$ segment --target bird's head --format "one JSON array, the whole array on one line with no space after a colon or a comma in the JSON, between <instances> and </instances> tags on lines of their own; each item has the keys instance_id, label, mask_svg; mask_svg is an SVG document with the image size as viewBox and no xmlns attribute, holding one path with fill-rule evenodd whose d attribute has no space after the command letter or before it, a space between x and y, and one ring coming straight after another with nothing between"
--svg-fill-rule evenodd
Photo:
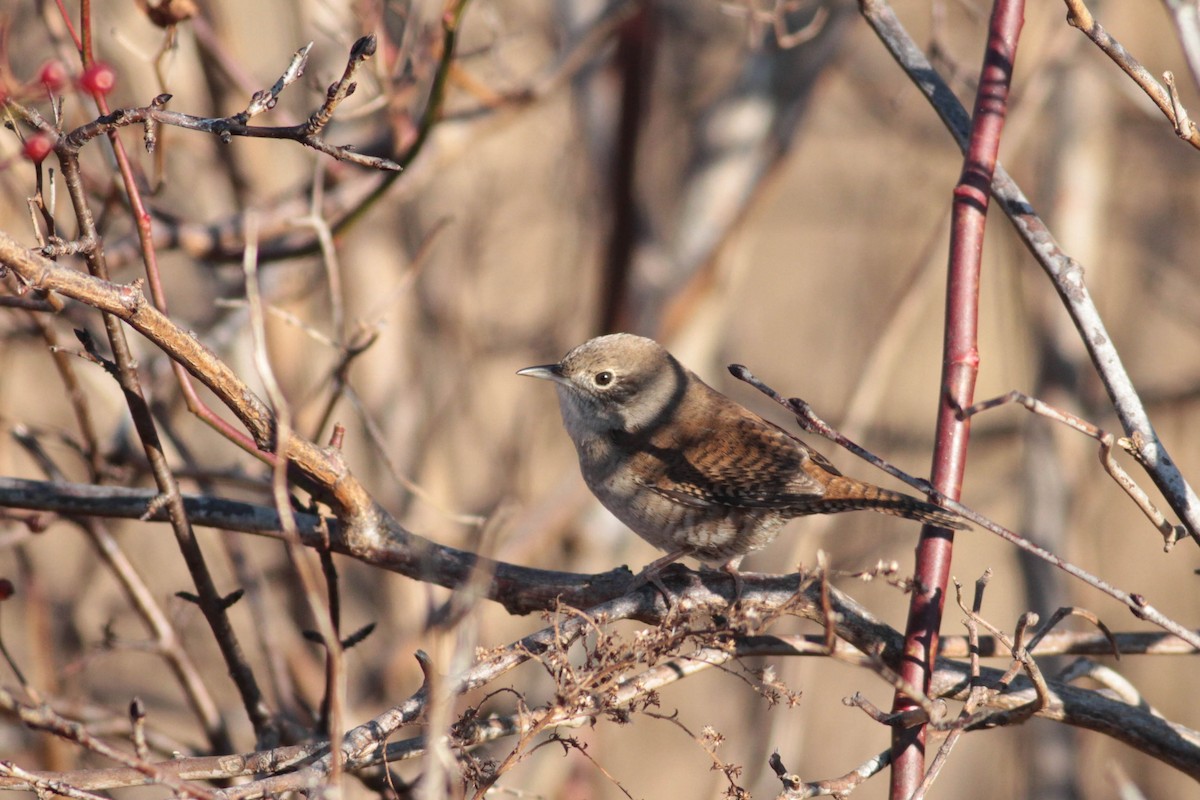
<instances>
[{"instance_id":1,"label":"bird's head","mask_svg":"<svg viewBox=\"0 0 1200 800\"><path fill-rule=\"evenodd\" d=\"M550 380L556 384L564 423L570 435L577 443L588 437L615 431L634 433L649 428L680 401L688 382L688 373L668 351L653 340L627 333L620 333L594 338L573 349L559 363L525 368L516 374Z\"/></svg>"}]
</instances>

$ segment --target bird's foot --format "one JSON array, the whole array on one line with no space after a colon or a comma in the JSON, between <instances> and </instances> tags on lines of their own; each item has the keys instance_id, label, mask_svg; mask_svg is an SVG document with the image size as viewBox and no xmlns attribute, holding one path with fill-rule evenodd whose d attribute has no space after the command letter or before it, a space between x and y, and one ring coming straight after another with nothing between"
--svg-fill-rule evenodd
<instances>
[{"instance_id":1,"label":"bird's foot","mask_svg":"<svg viewBox=\"0 0 1200 800\"><path fill-rule=\"evenodd\" d=\"M662 581L660 575L665 568L685 555L687 551L677 550L659 558L649 564L631 580L626 589L627 593L639 589L646 584L650 584L658 591L669 611L673 608L676 600L675 596Z\"/></svg>"},{"instance_id":2,"label":"bird's foot","mask_svg":"<svg viewBox=\"0 0 1200 800\"><path fill-rule=\"evenodd\" d=\"M730 602L729 607L731 611L741 603L744 587L744 581L739 569L743 556L736 556L723 564L721 569L730 576L733 582L734 592L733 600Z\"/></svg>"},{"instance_id":3,"label":"bird's foot","mask_svg":"<svg viewBox=\"0 0 1200 800\"><path fill-rule=\"evenodd\" d=\"M726 561L718 567L711 564L703 564L700 569L717 580L726 575L733 583L733 592L732 597L727 604L727 612L731 617L742 602L744 588L744 579L738 568L743 557L739 555Z\"/></svg>"}]
</instances>

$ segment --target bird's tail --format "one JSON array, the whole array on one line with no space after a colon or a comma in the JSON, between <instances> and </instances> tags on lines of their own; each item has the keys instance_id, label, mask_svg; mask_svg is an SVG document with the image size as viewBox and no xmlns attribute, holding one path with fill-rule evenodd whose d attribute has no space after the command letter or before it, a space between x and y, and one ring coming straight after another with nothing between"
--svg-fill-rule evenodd
<instances>
[{"instance_id":1,"label":"bird's tail","mask_svg":"<svg viewBox=\"0 0 1200 800\"><path fill-rule=\"evenodd\" d=\"M811 513L836 513L845 511L866 510L902 517L942 527L961 530L969 529L969 525L955 512L898 492L891 491L868 483L841 476L837 476L829 482L821 499L813 501Z\"/></svg>"}]
</instances>

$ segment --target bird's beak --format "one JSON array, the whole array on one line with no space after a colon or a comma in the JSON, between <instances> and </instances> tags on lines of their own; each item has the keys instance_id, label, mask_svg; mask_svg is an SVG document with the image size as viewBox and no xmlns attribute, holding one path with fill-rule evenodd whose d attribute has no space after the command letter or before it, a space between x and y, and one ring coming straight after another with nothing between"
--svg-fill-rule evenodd
<instances>
[{"instance_id":1,"label":"bird's beak","mask_svg":"<svg viewBox=\"0 0 1200 800\"><path fill-rule=\"evenodd\" d=\"M551 364L547 365L532 366L519 370L515 374L553 381L557 383L566 383L566 379L563 374L562 368L560 364Z\"/></svg>"}]
</instances>

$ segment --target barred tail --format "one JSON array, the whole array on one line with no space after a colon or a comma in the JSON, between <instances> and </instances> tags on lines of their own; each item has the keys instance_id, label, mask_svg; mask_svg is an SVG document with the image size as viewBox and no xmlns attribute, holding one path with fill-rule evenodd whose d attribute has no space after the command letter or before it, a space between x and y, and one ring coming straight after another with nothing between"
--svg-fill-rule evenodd
<instances>
[{"instance_id":1,"label":"barred tail","mask_svg":"<svg viewBox=\"0 0 1200 800\"><path fill-rule=\"evenodd\" d=\"M808 514L815 513L823 514L859 510L868 510L901 517L952 529L964 530L970 527L958 514L938 506L901 493L892 491L871 484L838 475L828 483L823 497L808 504L802 513Z\"/></svg>"}]
</instances>

